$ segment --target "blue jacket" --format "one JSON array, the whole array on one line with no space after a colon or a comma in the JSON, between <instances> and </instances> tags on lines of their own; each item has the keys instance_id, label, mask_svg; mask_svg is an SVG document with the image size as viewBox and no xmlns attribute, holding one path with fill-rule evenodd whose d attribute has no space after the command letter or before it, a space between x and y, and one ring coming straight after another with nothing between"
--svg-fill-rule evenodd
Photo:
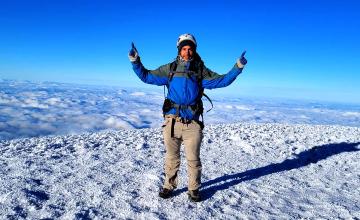
<instances>
[{"instance_id":1,"label":"blue jacket","mask_svg":"<svg viewBox=\"0 0 360 220\"><path fill-rule=\"evenodd\" d=\"M171 63L165 64L154 70L147 70L140 61L132 62L133 69L136 74L143 82L160 86L167 85L168 89L167 98L179 105L187 106L194 105L198 101L199 93L203 91L203 89L212 89L225 87L231 84L242 71L244 69L238 67L235 63L234 67L226 74L221 75L212 71L205 66L201 60L199 61L184 62L177 59L176 69L171 80L169 80ZM199 114L194 114L194 112L189 109L180 109L179 116L189 120L199 120ZM176 115L176 109L173 107L170 111L163 113ZM199 74L201 74L201 84L198 78ZM203 73L199 73L201 69Z\"/></svg>"}]
</instances>

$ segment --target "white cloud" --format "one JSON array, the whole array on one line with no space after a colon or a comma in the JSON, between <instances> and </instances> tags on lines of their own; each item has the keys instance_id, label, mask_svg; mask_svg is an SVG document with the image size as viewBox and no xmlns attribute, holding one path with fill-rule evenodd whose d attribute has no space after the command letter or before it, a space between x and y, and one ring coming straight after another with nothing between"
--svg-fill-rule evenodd
<instances>
[{"instance_id":1,"label":"white cloud","mask_svg":"<svg viewBox=\"0 0 360 220\"><path fill-rule=\"evenodd\" d=\"M61 99L56 97L52 97L52 98L47 99L45 102L51 105L58 105L61 101Z\"/></svg>"},{"instance_id":2,"label":"white cloud","mask_svg":"<svg viewBox=\"0 0 360 220\"><path fill-rule=\"evenodd\" d=\"M8 124L3 122L0 122L0 130L5 130L8 126Z\"/></svg>"},{"instance_id":3,"label":"white cloud","mask_svg":"<svg viewBox=\"0 0 360 220\"><path fill-rule=\"evenodd\" d=\"M350 117L360 117L360 112L346 112L342 114L343 116Z\"/></svg>"},{"instance_id":4,"label":"white cloud","mask_svg":"<svg viewBox=\"0 0 360 220\"><path fill-rule=\"evenodd\" d=\"M17 98L11 96L6 94L1 94L0 97L0 106L1 104L6 105L18 104L20 103L18 99L17 101Z\"/></svg>"},{"instance_id":5,"label":"white cloud","mask_svg":"<svg viewBox=\"0 0 360 220\"><path fill-rule=\"evenodd\" d=\"M236 107L236 109L248 111L253 110L253 108L247 106L239 105L234 106Z\"/></svg>"},{"instance_id":6,"label":"white cloud","mask_svg":"<svg viewBox=\"0 0 360 220\"><path fill-rule=\"evenodd\" d=\"M130 94L132 96L144 96L147 94L143 92L135 92Z\"/></svg>"},{"instance_id":7,"label":"white cloud","mask_svg":"<svg viewBox=\"0 0 360 220\"><path fill-rule=\"evenodd\" d=\"M305 119L309 119L309 117L305 115L301 115L298 117Z\"/></svg>"},{"instance_id":8,"label":"white cloud","mask_svg":"<svg viewBox=\"0 0 360 220\"><path fill-rule=\"evenodd\" d=\"M141 112L144 113L151 113L151 110L149 109L142 109Z\"/></svg>"},{"instance_id":9,"label":"white cloud","mask_svg":"<svg viewBox=\"0 0 360 220\"><path fill-rule=\"evenodd\" d=\"M163 121L161 108L163 100L163 92L135 89L124 90L119 88L105 87L100 89L96 87L55 83L39 84L28 82L7 81L1 83L0 102L0 139L37 136L52 134L67 134L108 129L151 128L160 127ZM328 108L324 104L314 109L313 104L302 102L294 104L283 101L276 102L272 101L236 99L229 99L223 98L213 100L214 106L212 111L204 113L205 124L241 122L276 122L322 124L335 124L355 126L360 126L360 120L353 117L360 117L359 107L343 107L338 110L332 106ZM205 101L205 111L210 108L210 104Z\"/></svg>"},{"instance_id":10,"label":"white cloud","mask_svg":"<svg viewBox=\"0 0 360 220\"><path fill-rule=\"evenodd\" d=\"M38 100L27 98L29 99L25 99L23 103L22 102L21 107L25 108L29 107L36 108L41 108L46 109L44 108L49 108L49 106L48 105L39 103L39 101Z\"/></svg>"},{"instance_id":11,"label":"white cloud","mask_svg":"<svg viewBox=\"0 0 360 220\"><path fill-rule=\"evenodd\" d=\"M19 96L24 97L35 98L44 97L48 95L49 94L45 91L25 91L27 92L23 92L19 93Z\"/></svg>"},{"instance_id":12,"label":"white cloud","mask_svg":"<svg viewBox=\"0 0 360 220\"><path fill-rule=\"evenodd\" d=\"M104 123L108 128L123 129L129 129L133 127L127 122L119 118L111 116L112 117L107 118L104 122Z\"/></svg>"}]
</instances>

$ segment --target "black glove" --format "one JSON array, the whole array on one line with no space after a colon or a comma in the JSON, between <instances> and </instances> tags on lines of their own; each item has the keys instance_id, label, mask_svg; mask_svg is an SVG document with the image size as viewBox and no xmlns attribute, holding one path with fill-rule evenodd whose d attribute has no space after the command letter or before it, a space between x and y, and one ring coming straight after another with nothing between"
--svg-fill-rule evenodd
<instances>
[{"instance_id":1,"label":"black glove","mask_svg":"<svg viewBox=\"0 0 360 220\"><path fill-rule=\"evenodd\" d=\"M244 51L241 55L239 59L237 60L237 64L239 68L243 68L247 63L247 58L246 60L245 55L246 51Z\"/></svg>"},{"instance_id":2,"label":"black glove","mask_svg":"<svg viewBox=\"0 0 360 220\"><path fill-rule=\"evenodd\" d=\"M135 47L133 42L132 41L132 46L131 50L130 50L128 55L129 59L131 62L135 62L138 61L139 58L137 49Z\"/></svg>"}]
</instances>

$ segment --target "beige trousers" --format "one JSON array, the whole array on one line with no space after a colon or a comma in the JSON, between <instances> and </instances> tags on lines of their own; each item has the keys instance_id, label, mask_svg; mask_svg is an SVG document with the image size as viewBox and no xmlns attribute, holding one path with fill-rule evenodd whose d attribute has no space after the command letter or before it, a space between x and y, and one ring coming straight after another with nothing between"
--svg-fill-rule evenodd
<instances>
[{"instance_id":1,"label":"beige trousers","mask_svg":"<svg viewBox=\"0 0 360 220\"><path fill-rule=\"evenodd\" d=\"M187 162L188 184L188 190L194 190L199 188L201 183L201 171L202 167L200 159L200 149L201 143L203 136L202 130L200 126L197 122L191 121L191 123L183 123L171 116L166 116L165 121L163 125L163 129L164 143L166 148L165 161L165 179L163 187L169 189L173 189L177 187L178 181L178 172L180 165L180 148L182 143L184 143L185 154ZM173 119L176 121L172 124ZM173 131L173 137L171 136Z\"/></svg>"}]
</instances>

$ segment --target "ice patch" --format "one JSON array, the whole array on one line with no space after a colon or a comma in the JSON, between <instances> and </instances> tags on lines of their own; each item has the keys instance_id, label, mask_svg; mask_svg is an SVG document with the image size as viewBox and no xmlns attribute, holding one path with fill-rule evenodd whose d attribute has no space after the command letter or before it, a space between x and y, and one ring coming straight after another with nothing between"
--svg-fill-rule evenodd
<instances>
[{"instance_id":1,"label":"ice patch","mask_svg":"<svg viewBox=\"0 0 360 220\"><path fill-rule=\"evenodd\" d=\"M159 180L159 177L156 175L149 173L144 175L147 177L146 178L150 180L156 181Z\"/></svg>"},{"instance_id":2,"label":"ice patch","mask_svg":"<svg viewBox=\"0 0 360 220\"><path fill-rule=\"evenodd\" d=\"M234 145L241 147L242 150L246 153L250 154L254 154L254 147L250 144L242 139L239 135L234 135L230 136L230 138L233 142Z\"/></svg>"},{"instance_id":3,"label":"ice patch","mask_svg":"<svg viewBox=\"0 0 360 220\"><path fill-rule=\"evenodd\" d=\"M3 204L7 199L7 197L12 193L11 192L1 195L0 196L0 204Z\"/></svg>"}]
</instances>

